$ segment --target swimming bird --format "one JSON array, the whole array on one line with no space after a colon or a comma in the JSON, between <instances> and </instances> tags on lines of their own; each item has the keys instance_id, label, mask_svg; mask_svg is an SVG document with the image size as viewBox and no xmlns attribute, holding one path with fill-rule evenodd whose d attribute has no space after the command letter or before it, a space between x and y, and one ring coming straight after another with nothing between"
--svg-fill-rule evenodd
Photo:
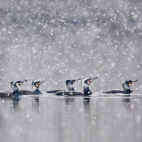
<instances>
[{"instance_id":1,"label":"swimming bird","mask_svg":"<svg viewBox=\"0 0 142 142\"><path fill-rule=\"evenodd\" d=\"M78 79L66 80L65 84L66 82L66 86L68 90L66 91L59 91L54 94L58 96L64 95L69 96L81 96L85 95L81 92L76 92L74 86L73 85L78 81L82 79L80 78Z\"/></svg>"},{"instance_id":2,"label":"swimming bird","mask_svg":"<svg viewBox=\"0 0 142 142\"><path fill-rule=\"evenodd\" d=\"M27 92L27 90L20 90L20 86L25 82L28 80L20 81L19 79L18 81L14 81L10 82L10 86L12 89L12 91L0 92L0 98L12 98L17 99L21 96L20 95L28 93Z\"/></svg>"},{"instance_id":3,"label":"swimming bird","mask_svg":"<svg viewBox=\"0 0 142 142\"><path fill-rule=\"evenodd\" d=\"M16 100L20 100L20 96L22 95L20 91L20 86L24 83L28 81L26 80L22 81L18 80L19 81L13 81L10 83L12 90L13 99Z\"/></svg>"},{"instance_id":4,"label":"swimming bird","mask_svg":"<svg viewBox=\"0 0 142 142\"><path fill-rule=\"evenodd\" d=\"M86 96L93 94L92 93L89 88L90 84L96 79L99 77L95 77L93 78L87 78L82 81L82 85L84 94Z\"/></svg>"},{"instance_id":5,"label":"swimming bird","mask_svg":"<svg viewBox=\"0 0 142 142\"><path fill-rule=\"evenodd\" d=\"M75 81L82 80L80 78L78 79L66 80L65 84L66 82L66 86L68 90L69 91L75 91L75 89L73 85L77 82ZM69 93L65 90L52 90L50 91L46 91L46 93L56 93L56 95L58 95L66 92Z\"/></svg>"},{"instance_id":6,"label":"swimming bird","mask_svg":"<svg viewBox=\"0 0 142 142\"><path fill-rule=\"evenodd\" d=\"M131 81L133 80L129 80L125 81L123 84L122 82L122 86L123 90L114 90L103 92L101 93L107 93L108 94L112 93L113 94L117 93L130 94L133 92L130 88L130 86L131 86L133 82L137 82L139 80Z\"/></svg>"},{"instance_id":7,"label":"swimming bird","mask_svg":"<svg viewBox=\"0 0 142 142\"><path fill-rule=\"evenodd\" d=\"M38 95L41 94L42 94L42 93L39 88L40 86L44 81L38 80L32 82L32 86L34 90L34 93Z\"/></svg>"}]
</instances>

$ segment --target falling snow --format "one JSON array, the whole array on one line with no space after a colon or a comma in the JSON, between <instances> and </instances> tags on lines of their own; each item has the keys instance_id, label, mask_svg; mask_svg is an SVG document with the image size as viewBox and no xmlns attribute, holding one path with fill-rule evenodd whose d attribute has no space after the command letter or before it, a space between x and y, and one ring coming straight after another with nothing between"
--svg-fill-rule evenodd
<instances>
[{"instance_id":1,"label":"falling snow","mask_svg":"<svg viewBox=\"0 0 142 142\"><path fill-rule=\"evenodd\" d=\"M31 82L40 79L45 81L41 86L41 90L45 91L52 89L66 89L65 80L81 78L82 79L98 76L98 79L90 85L91 92L102 92L103 90L116 89L114 88L122 89L122 83L127 80L134 80L138 79L138 82L132 86L132 90L136 92L142 93L142 62L142 4L141 0L54 0L1 0L0 9L0 90L8 91L11 90L10 85L10 81L21 80L29 80L21 86L24 89L32 89ZM22 99L16 108L11 100L0 99L0 142L15 141L28 141L75 142L107 141L105 142L118 141L124 142L129 141L141 141L141 127L142 117L141 110L142 108L141 99L137 98L133 99L111 98L93 98L85 100L85 98L53 98L40 98L38 102L33 102L30 98ZM81 83L77 83L75 87L77 91L82 91Z\"/></svg>"},{"instance_id":2,"label":"falling snow","mask_svg":"<svg viewBox=\"0 0 142 142\"><path fill-rule=\"evenodd\" d=\"M84 78L92 76L100 75L98 82L92 89L97 92L103 89L107 89L113 86L113 88L121 87L122 82L128 79L137 79L142 77L141 66L142 65L140 53L141 53L141 29L142 25L141 20L142 18L141 1L122 1L124 0L116 1L98 1L100 0L92 1L61 1L30 1L18 0L6 2L3 0L0 6L0 22L1 20L0 43L1 67L0 71L2 84L7 87L5 88L1 85L1 89L5 89L9 86L10 81L18 79L29 79L29 81L35 80L40 77L44 78L47 82L42 86L44 90L50 88L65 88L65 80L79 77ZM104 79L104 83L100 80ZM29 87L28 83L25 87ZM112 81L108 83L109 79Z\"/></svg>"}]
</instances>

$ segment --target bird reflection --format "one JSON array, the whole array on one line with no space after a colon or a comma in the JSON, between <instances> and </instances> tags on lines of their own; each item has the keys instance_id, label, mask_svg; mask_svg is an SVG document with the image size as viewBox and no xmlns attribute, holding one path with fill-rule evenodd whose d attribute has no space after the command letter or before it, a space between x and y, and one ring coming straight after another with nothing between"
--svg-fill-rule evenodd
<instances>
[{"instance_id":1,"label":"bird reflection","mask_svg":"<svg viewBox=\"0 0 142 142\"><path fill-rule=\"evenodd\" d=\"M34 108L39 109L39 103L40 105L39 101L39 97L35 97L33 101L33 104Z\"/></svg>"},{"instance_id":2,"label":"bird reflection","mask_svg":"<svg viewBox=\"0 0 142 142\"><path fill-rule=\"evenodd\" d=\"M124 105L129 107L131 103L130 95L125 95L122 101L123 101Z\"/></svg>"},{"instance_id":3,"label":"bird reflection","mask_svg":"<svg viewBox=\"0 0 142 142\"><path fill-rule=\"evenodd\" d=\"M13 107L14 109L18 109L19 107L19 101L22 99L18 98L20 97L16 98L14 96L13 101Z\"/></svg>"},{"instance_id":4,"label":"bird reflection","mask_svg":"<svg viewBox=\"0 0 142 142\"><path fill-rule=\"evenodd\" d=\"M73 103L75 99L76 98L67 98L69 97L65 98L66 105L68 105L73 104Z\"/></svg>"},{"instance_id":5,"label":"bird reflection","mask_svg":"<svg viewBox=\"0 0 142 142\"><path fill-rule=\"evenodd\" d=\"M90 110L90 98L83 98L83 101L84 107L86 110Z\"/></svg>"}]
</instances>

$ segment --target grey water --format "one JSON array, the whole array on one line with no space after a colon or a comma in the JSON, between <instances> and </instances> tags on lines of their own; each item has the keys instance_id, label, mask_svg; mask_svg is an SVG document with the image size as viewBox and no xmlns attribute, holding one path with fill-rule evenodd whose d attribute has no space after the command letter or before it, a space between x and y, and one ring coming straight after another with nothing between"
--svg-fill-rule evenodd
<instances>
[{"instance_id":1,"label":"grey water","mask_svg":"<svg viewBox=\"0 0 142 142\"><path fill-rule=\"evenodd\" d=\"M142 98L127 98L121 97L117 98L113 97L114 98L108 97L109 98L97 97L93 96L88 98L80 97L60 97L50 95L45 97L40 97L38 101L31 97L24 97L17 103L13 103L13 100L9 100L3 99L0 100L0 142L14 142L18 141L23 142L46 142L44 141L53 142L90 142L94 141L103 142L127 142L125 141L134 142L138 142L142 141L142 134L141 136L142 128Z\"/></svg>"}]
</instances>

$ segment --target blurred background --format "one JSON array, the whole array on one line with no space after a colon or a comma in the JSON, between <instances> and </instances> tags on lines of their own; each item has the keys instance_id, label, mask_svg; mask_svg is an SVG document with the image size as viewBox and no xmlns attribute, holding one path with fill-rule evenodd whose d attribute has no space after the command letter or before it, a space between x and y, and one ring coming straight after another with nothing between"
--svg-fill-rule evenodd
<instances>
[{"instance_id":1,"label":"blurred background","mask_svg":"<svg viewBox=\"0 0 142 142\"><path fill-rule=\"evenodd\" d=\"M141 54L142 50L142 4L141 0L121 0L117 1L109 0L60 0L56 1L50 0L5 0L1 0L0 9L0 86L0 90L10 90L10 81L28 79L29 81L22 86L21 89L31 89L31 82L40 78L44 79L45 83L41 87L42 90L60 89L66 89L65 80L68 79L85 78L99 76L99 77L90 87L93 92L98 92L111 89L121 89L122 82L128 79L134 80L136 79L140 80L132 86L132 90L139 91L142 85L142 81L140 79L142 76L142 58ZM76 85L77 91L83 91L79 81Z\"/></svg>"}]
</instances>

